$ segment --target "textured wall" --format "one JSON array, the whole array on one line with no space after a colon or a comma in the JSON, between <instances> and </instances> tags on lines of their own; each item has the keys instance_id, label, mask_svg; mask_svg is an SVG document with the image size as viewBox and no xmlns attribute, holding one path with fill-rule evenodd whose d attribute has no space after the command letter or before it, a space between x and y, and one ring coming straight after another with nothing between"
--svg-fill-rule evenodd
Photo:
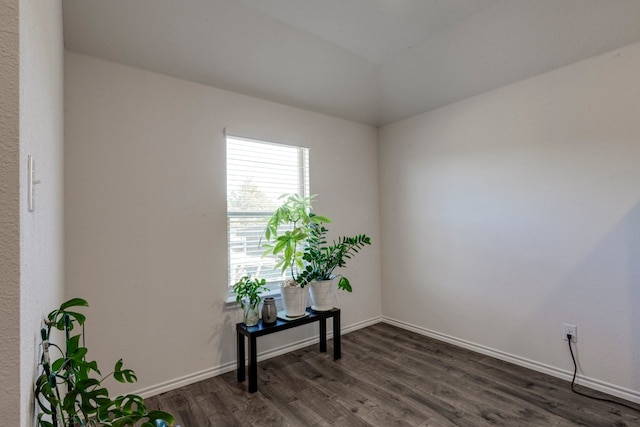
<instances>
[{"instance_id":1,"label":"textured wall","mask_svg":"<svg viewBox=\"0 0 640 427\"><path fill-rule=\"evenodd\" d=\"M20 414L20 343L19 320L20 298L20 269L19 188L19 21L18 0L0 0L0 340L1 344L0 349L0 425L14 425Z\"/></svg>"},{"instance_id":2,"label":"textured wall","mask_svg":"<svg viewBox=\"0 0 640 427\"><path fill-rule=\"evenodd\" d=\"M381 215L383 223L383 314L417 328L494 351L559 375L573 369L565 340L560 339L562 322L578 325L578 353L582 373L591 380L591 386L601 386L626 397L640 400L640 307L640 263L640 120L640 43L382 128L380 133Z\"/></svg>"},{"instance_id":3,"label":"textured wall","mask_svg":"<svg viewBox=\"0 0 640 427\"><path fill-rule=\"evenodd\" d=\"M39 333L43 316L60 303L64 289L63 270L64 261L63 228L63 55L61 4L59 0L51 1L25 0L20 2L20 181L20 388L21 427L33 426L33 386L40 352ZM36 186L36 210L32 213L27 211L27 180L26 167L28 155L32 155L36 163L36 179L42 182Z\"/></svg>"},{"instance_id":4,"label":"textured wall","mask_svg":"<svg viewBox=\"0 0 640 427\"><path fill-rule=\"evenodd\" d=\"M65 63L65 206L67 297L84 297L90 302L88 334L90 355L106 366L121 357L140 377L136 389L156 386L164 382L187 381L214 373L218 368L232 368L235 357L234 324L241 319L240 309L228 310L223 306L227 296L226 237L226 193L224 127L245 135L301 144L311 149L311 192L319 194L317 209L333 219L332 232L342 234L360 232L370 234L375 244L363 250L347 270L355 291L340 298L345 326L380 317L380 298L378 192L376 129L366 126L67 52ZM259 350L264 351L314 336L313 328L298 328L262 339Z\"/></svg>"}]
</instances>

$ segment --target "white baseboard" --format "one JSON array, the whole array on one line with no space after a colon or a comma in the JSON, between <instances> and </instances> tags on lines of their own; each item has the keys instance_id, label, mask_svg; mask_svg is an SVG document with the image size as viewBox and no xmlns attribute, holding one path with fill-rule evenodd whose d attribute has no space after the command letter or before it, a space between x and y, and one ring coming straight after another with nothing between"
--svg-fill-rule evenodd
<instances>
[{"instance_id":1,"label":"white baseboard","mask_svg":"<svg viewBox=\"0 0 640 427\"><path fill-rule=\"evenodd\" d=\"M232 361L217 366L193 373L132 392L141 396L147 398L204 380L232 371L236 369L236 362ZM318 336L305 339L286 345L262 352L258 352L258 361L266 360L299 349L315 344L319 342ZM348 326L341 328L341 334L345 334L381 322L381 317L375 317L370 319L352 324ZM333 338L333 333L331 328L327 328L327 338Z\"/></svg>"},{"instance_id":2,"label":"white baseboard","mask_svg":"<svg viewBox=\"0 0 640 427\"><path fill-rule=\"evenodd\" d=\"M341 329L342 335L353 331L382 322L432 338L442 341L527 368L553 376L570 382L573 376L572 372L488 347L384 316L380 316L352 324ZM163 393L232 371L236 369L236 362L232 361L217 366L147 387L134 392L145 398ZM640 392L628 389L589 377L578 375L577 380L578 384L636 403L640 403ZM313 337L258 353L258 361L266 360L299 349L318 343L318 337ZM328 338L332 338L333 335L329 327L327 333Z\"/></svg>"},{"instance_id":3,"label":"white baseboard","mask_svg":"<svg viewBox=\"0 0 640 427\"><path fill-rule=\"evenodd\" d=\"M486 355L559 378L571 382L574 373L525 358L454 337L384 316L380 318L382 322L432 338L442 341ZM580 375L578 375L576 383L632 402L640 403L640 392L628 389L592 378Z\"/></svg>"}]
</instances>

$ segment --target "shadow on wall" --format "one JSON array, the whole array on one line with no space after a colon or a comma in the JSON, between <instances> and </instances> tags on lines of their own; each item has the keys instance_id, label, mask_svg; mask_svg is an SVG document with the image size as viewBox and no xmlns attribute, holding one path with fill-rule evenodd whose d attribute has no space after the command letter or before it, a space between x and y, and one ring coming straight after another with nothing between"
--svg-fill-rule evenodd
<instances>
[{"instance_id":1,"label":"shadow on wall","mask_svg":"<svg viewBox=\"0 0 640 427\"><path fill-rule=\"evenodd\" d=\"M238 309L227 307L225 301L219 301L214 304L213 312L222 314L220 321L214 322L212 326L212 332L208 339L208 344L213 346L217 355L216 359L213 366L220 366L224 361L235 360L235 345L224 346L223 343L235 343L235 324L242 319L235 319Z\"/></svg>"}]
</instances>

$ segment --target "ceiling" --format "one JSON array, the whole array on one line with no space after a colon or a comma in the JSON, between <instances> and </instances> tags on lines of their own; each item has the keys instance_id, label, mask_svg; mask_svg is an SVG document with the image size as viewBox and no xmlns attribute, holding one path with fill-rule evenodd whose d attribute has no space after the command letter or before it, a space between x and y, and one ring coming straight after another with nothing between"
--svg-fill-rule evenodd
<instances>
[{"instance_id":1,"label":"ceiling","mask_svg":"<svg viewBox=\"0 0 640 427\"><path fill-rule=\"evenodd\" d=\"M621 47L640 40L640 0L217 0L62 0L65 49L148 70L375 126L383 125L417 114Z\"/></svg>"}]
</instances>

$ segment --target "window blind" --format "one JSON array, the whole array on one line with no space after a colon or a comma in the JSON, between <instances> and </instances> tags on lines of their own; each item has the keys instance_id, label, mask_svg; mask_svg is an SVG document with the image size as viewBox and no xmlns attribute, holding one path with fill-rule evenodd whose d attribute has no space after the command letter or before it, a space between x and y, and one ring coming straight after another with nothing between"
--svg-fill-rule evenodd
<instances>
[{"instance_id":1,"label":"window blind","mask_svg":"<svg viewBox=\"0 0 640 427\"><path fill-rule=\"evenodd\" d=\"M274 268L275 257L263 257L261 245L267 220L280 204L279 196L294 193L307 196L309 192L309 150L305 148L246 138L226 133L226 140L228 260L228 285L230 292L232 285L245 275L266 279L270 288L276 288L283 279L282 273Z\"/></svg>"}]
</instances>

